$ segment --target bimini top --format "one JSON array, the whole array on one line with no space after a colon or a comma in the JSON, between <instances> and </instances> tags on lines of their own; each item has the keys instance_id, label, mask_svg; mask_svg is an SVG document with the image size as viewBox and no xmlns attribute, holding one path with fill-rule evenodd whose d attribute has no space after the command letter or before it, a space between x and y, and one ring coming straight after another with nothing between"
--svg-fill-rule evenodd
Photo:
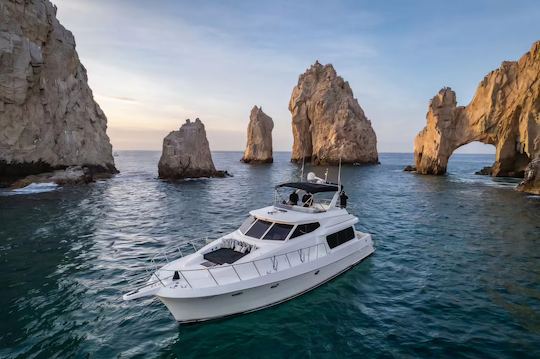
<instances>
[{"instance_id":1,"label":"bimini top","mask_svg":"<svg viewBox=\"0 0 540 359\"><path fill-rule=\"evenodd\" d=\"M284 187L300 189L313 194L321 192L338 192L338 185L330 183L322 183L300 182L291 182L289 183L283 183L276 186L276 190L278 188ZM343 188L343 186L340 187Z\"/></svg>"}]
</instances>

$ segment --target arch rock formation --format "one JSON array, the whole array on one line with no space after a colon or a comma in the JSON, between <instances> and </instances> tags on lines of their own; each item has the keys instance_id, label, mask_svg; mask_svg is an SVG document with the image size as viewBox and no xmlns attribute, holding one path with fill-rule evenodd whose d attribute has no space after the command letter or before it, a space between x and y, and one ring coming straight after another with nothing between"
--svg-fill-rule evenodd
<instances>
[{"instance_id":1,"label":"arch rock formation","mask_svg":"<svg viewBox=\"0 0 540 359\"><path fill-rule=\"evenodd\" d=\"M417 173L424 174L441 175L446 172L448 159L456 149L471 142L477 141L496 146L496 159L492 169L492 176L500 176L523 177L527 168L525 182L517 188L534 193L539 191L536 164L540 158L540 41L534 43L530 51L514 62L503 62L500 68L488 74L479 85L472 101L466 106L457 106L456 93L449 88L444 88L431 100L427 115L427 126L416 136L414 144L414 154Z\"/></svg>"}]
</instances>

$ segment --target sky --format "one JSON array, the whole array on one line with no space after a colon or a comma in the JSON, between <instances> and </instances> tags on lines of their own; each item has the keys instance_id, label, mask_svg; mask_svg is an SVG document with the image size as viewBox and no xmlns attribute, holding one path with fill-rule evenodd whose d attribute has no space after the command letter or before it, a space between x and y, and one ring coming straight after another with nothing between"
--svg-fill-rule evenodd
<instances>
[{"instance_id":1,"label":"sky","mask_svg":"<svg viewBox=\"0 0 540 359\"><path fill-rule=\"evenodd\" d=\"M80 59L88 71L89 83L96 99L108 117L108 133L115 150L160 150L164 135L182 126L186 119L199 117L205 125L212 150L244 150L246 142L246 132L251 108L256 105L274 119L273 143L275 151L290 151L293 142L288 102L299 75L316 61L333 64L338 74L348 82L377 134L379 152L412 152L414 136L425 126L428 102L444 85L456 90L459 105L466 105L471 99L479 82L505 60L516 60L529 50L533 42L540 40L540 1L254 1L78 0L52 0L58 7L58 17L62 24L74 34ZM493 146L476 143L462 148L460 152L494 153Z\"/></svg>"}]
</instances>

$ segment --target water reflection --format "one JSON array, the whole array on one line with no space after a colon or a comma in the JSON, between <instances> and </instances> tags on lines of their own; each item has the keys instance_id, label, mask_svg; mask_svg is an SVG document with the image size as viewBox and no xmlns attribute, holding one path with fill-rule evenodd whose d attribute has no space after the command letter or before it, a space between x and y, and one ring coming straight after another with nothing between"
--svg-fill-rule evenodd
<instances>
[{"instance_id":1,"label":"water reflection","mask_svg":"<svg viewBox=\"0 0 540 359\"><path fill-rule=\"evenodd\" d=\"M125 303L120 298L129 280L144 271L145 260L178 239L224 233L237 227L251 209L272 203L274 184L300 177L300 165L290 163L288 153L276 153L275 164L252 166L240 163L241 153L214 153L217 168L229 170L235 177L222 179L205 179L176 183L157 180L158 152L121 152L117 160L122 173L113 179L85 187L63 188L54 192L32 195L0 197L0 257L3 267L0 282L5 290L0 297L3 310L0 322L0 357L82 357L152 357L249 356L255 353L262 357L305 356L446 356L455 352L472 357L508 356L533 357L540 355L539 313L540 309L540 226L540 201L513 190L511 180L474 176L468 169L492 162L490 156L470 159L453 156L453 172L443 177L417 176L401 170L413 160L411 154L381 154L381 166L343 166L342 179L350 199L350 210L361 218L358 227L373 233L377 251L365 263L315 291L278 307L228 320L205 324L179 327L159 301L151 299ZM327 168L306 166L305 173L312 170L322 178ZM337 167L329 166L329 179L337 178Z\"/></svg>"}]
</instances>

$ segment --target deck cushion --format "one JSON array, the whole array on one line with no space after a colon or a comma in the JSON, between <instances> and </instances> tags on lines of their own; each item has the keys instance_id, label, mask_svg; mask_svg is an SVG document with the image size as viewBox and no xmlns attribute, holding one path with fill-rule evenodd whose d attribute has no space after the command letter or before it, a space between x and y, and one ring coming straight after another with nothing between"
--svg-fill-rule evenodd
<instances>
[{"instance_id":1,"label":"deck cushion","mask_svg":"<svg viewBox=\"0 0 540 359\"><path fill-rule=\"evenodd\" d=\"M244 253L228 248L220 248L216 250L205 254L204 255L204 259L213 263L218 264L230 264L235 262L239 259L246 255L248 253Z\"/></svg>"}]
</instances>

